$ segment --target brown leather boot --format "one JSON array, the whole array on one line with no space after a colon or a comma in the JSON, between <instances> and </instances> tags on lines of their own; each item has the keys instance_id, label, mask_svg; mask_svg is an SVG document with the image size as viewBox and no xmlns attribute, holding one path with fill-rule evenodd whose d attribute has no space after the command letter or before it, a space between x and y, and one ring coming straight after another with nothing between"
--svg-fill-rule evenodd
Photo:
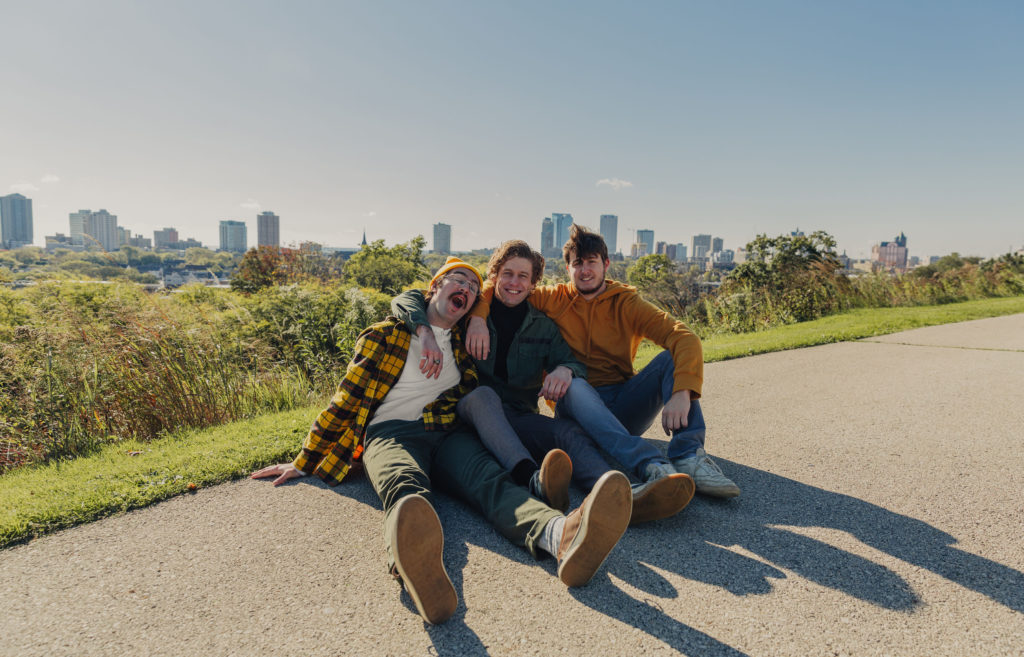
<instances>
[{"instance_id":1,"label":"brown leather boot","mask_svg":"<svg viewBox=\"0 0 1024 657\"><path fill-rule=\"evenodd\" d=\"M458 603L457 595L443 565L443 530L437 513L426 499L419 495L409 495L399 500L389 520L394 524L391 549L397 571L405 588L423 619L432 624L445 622L455 611Z\"/></svg>"},{"instance_id":2,"label":"brown leather boot","mask_svg":"<svg viewBox=\"0 0 1024 657\"><path fill-rule=\"evenodd\" d=\"M547 502L549 506L564 513L568 511L569 505L569 487L572 475L572 463L567 453L560 449L553 449L548 452L542 462L538 474L541 497Z\"/></svg>"},{"instance_id":3,"label":"brown leather boot","mask_svg":"<svg viewBox=\"0 0 1024 657\"><path fill-rule=\"evenodd\" d=\"M632 498L629 481L620 471L609 471L602 476L580 506L566 517L561 540L558 550L558 578L569 587L586 585L601 566L628 526L632 507Z\"/></svg>"},{"instance_id":4,"label":"brown leather boot","mask_svg":"<svg viewBox=\"0 0 1024 657\"><path fill-rule=\"evenodd\" d=\"M685 508L692 499L695 492L695 486L693 480L686 474L674 474L668 476L650 480L642 484L638 484L632 488L632 506L631 525L670 517Z\"/></svg>"}]
</instances>

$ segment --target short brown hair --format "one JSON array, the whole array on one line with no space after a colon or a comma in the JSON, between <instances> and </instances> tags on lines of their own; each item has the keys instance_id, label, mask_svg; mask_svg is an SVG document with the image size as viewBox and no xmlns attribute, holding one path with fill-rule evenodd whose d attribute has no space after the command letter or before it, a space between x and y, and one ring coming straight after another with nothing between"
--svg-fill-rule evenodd
<instances>
[{"instance_id":1,"label":"short brown hair","mask_svg":"<svg viewBox=\"0 0 1024 657\"><path fill-rule=\"evenodd\" d=\"M576 258L582 259L592 255L599 255L603 261L609 260L606 243L600 234L592 232L588 228L573 224L570 229L569 238L563 246L563 257L567 266Z\"/></svg>"},{"instance_id":2,"label":"short brown hair","mask_svg":"<svg viewBox=\"0 0 1024 657\"><path fill-rule=\"evenodd\" d=\"M541 254L533 250L524 240L511 240L503 243L494 251L488 263L487 274L489 278L496 278L501 268L509 259L518 257L528 259L532 265L532 276L531 283L535 284L541 279L544 269L545 260Z\"/></svg>"}]
</instances>

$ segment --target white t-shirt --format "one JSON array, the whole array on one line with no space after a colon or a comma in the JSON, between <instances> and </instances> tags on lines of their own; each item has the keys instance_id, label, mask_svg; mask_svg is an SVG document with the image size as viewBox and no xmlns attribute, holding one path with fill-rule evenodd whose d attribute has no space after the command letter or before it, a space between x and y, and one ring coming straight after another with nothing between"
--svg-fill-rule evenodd
<instances>
[{"instance_id":1,"label":"white t-shirt","mask_svg":"<svg viewBox=\"0 0 1024 657\"><path fill-rule=\"evenodd\" d=\"M419 370L422 353L422 342L417 334L412 335L408 356L401 374L376 411L368 426L388 420L401 420L412 421L422 418L424 407L450 388L458 384L462 377L455 361L451 344L451 329L444 329L431 325L436 341L442 353L442 368L440 376L436 379L427 377Z\"/></svg>"}]
</instances>

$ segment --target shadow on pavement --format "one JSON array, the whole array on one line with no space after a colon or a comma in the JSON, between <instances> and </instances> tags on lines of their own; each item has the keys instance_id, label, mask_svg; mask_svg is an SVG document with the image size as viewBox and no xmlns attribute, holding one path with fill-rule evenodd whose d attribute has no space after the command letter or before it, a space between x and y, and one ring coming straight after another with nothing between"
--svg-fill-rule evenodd
<instances>
[{"instance_id":1,"label":"shadow on pavement","mask_svg":"<svg viewBox=\"0 0 1024 657\"><path fill-rule=\"evenodd\" d=\"M957 539L921 521L855 498L797 482L774 474L718 459L727 475L739 482L745 493L732 502L697 498L680 516L632 530L620 545L622 552L646 564L695 580L722 587L737 595L768 593L773 579L786 577L783 571L723 548L736 545L779 567L791 570L814 582L888 609L909 612L920 600L907 582L890 569L864 558L780 527L819 527L845 531L867 545L982 594L1015 611L1024 611L1024 574L1006 566L953 547ZM625 568L612 571L637 588L659 595L663 594L650 588L650 569ZM677 540L669 541L643 540L644 534L670 532ZM647 552L639 550L641 541Z\"/></svg>"},{"instance_id":2,"label":"shadow on pavement","mask_svg":"<svg viewBox=\"0 0 1024 657\"><path fill-rule=\"evenodd\" d=\"M687 654L741 655L745 654L665 614L655 600L678 598L678 591L657 570L675 573L684 578L720 587L738 596L768 594L773 580L787 577L782 567L818 584L893 611L910 612L921 601L907 582L889 568L818 540L789 531L783 527L819 527L845 531L867 545L982 594L1015 611L1024 612L1024 573L953 547L957 539L921 521L847 495L836 493L718 458L719 465L745 490L742 497L727 502L698 497L679 516L630 529L598 575L587 587L568 591L580 603L639 629ZM553 568L553 560L534 561L525 550L512 546L464 504L445 495L437 495L437 507L446 531L445 563L461 602L456 614L446 625L426 627L437 654L487 654L487 648L465 623L462 572L467 562L468 545L474 544L521 563ZM335 491L379 509L379 500L363 476ZM617 586L610 575L651 596L641 601ZM725 549L734 545L760 557L763 561ZM414 615L416 610L403 592L402 600Z\"/></svg>"}]
</instances>

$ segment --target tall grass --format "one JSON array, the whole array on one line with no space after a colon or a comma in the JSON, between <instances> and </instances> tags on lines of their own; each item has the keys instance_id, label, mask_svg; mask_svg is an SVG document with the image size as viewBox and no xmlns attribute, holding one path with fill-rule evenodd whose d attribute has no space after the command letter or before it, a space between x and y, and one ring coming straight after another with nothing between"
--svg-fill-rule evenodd
<instances>
[{"instance_id":1,"label":"tall grass","mask_svg":"<svg viewBox=\"0 0 1024 657\"><path fill-rule=\"evenodd\" d=\"M888 308L936 305L983 299L1024 295L1024 257L1008 255L996 260L980 263L950 257L950 266L942 268L924 268L899 276L881 272L851 277L814 265L771 281L769 285L734 284L727 279L718 294L704 296L687 308L684 319L699 335L706 336L720 334L754 332L785 325L812 320L859 308Z\"/></svg>"},{"instance_id":2,"label":"tall grass","mask_svg":"<svg viewBox=\"0 0 1024 657\"><path fill-rule=\"evenodd\" d=\"M210 426L246 417L304 406L328 394L350 354L355 337L362 327L384 315L388 300L372 293L313 286L271 289L250 297L198 287L174 295L152 295L128 285L50 283L16 293L4 290L0 303L0 471L28 462L74 457L107 443L130 439L147 440L180 429Z\"/></svg>"}]
</instances>

